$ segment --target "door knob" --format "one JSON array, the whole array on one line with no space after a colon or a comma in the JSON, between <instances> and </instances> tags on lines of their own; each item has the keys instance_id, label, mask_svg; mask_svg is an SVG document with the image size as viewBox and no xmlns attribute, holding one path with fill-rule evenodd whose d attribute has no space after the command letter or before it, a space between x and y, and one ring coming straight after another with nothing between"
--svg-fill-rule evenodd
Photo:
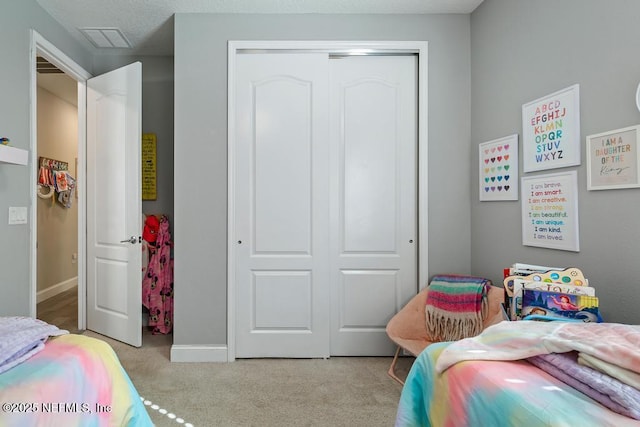
<instances>
[{"instance_id":1,"label":"door knob","mask_svg":"<svg viewBox=\"0 0 640 427\"><path fill-rule=\"evenodd\" d=\"M128 239L119 241L122 243L129 243L134 244L138 242L139 238L134 237L136 236L132 236Z\"/></svg>"}]
</instances>

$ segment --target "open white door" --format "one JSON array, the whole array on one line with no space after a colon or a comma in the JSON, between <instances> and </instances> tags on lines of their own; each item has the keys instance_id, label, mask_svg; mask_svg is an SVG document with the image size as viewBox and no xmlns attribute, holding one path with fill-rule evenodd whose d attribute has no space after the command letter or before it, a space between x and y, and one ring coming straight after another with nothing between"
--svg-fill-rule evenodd
<instances>
[{"instance_id":1,"label":"open white door","mask_svg":"<svg viewBox=\"0 0 640 427\"><path fill-rule=\"evenodd\" d=\"M86 174L87 224L87 328L104 335L137 347L142 345L141 292L141 183L141 148L142 64L137 62L87 81L87 145Z\"/></svg>"}]
</instances>

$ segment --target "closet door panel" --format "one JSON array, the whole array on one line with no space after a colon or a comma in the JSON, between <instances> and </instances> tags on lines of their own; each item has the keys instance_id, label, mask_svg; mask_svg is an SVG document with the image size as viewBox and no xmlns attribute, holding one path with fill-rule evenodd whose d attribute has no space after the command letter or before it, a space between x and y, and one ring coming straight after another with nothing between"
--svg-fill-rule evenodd
<instances>
[{"instance_id":1,"label":"closet door panel","mask_svg":"<svg viewBox=\"0 0 640 427\"><path fill-rule=\"evenodd\" d=\"M331 214L330 242L332 300L331 355L343 356L363 355L372 356L393 355L394 347L385 332L387 322L417 290L417 56L352 56L330 61L330 132L332 144L331 163Z\"/></svg>"},{"instance_id":2,"label":"closet door panel","mask_svg":"<svg viewBox=\"0 0 640 427\"><path fill-rule=\"evenodd\" d=\"M343 109L342 154L341 163L344 191L341 227L343 231L342 253L382 252L394 253L397 249L398 222L396 217L399 198L396 186L398 170L398 145L389 141L396 141L395 112L397 108L397 90L385 82L361 78L345 84L341 91Z\"/></svg>"},{"instance_id":3,"label":"closet door panel","mask_svg":"<svg viewBox=\"0 0 640 427\"><path fill-rule=\"evenodd\" d=\"M237 146L235 202L236 214L235 242L236 246L236 357L327 357L329 353L328 219L327 62L327 54L239 54L236 58L237 64L236 87Z\"/></svg>"},{"instance_id":4,"label":"closet door panel","mask_svg":"<svg viewBox=\"0 0 640 427\"><path fill-rule=\"evenodd\" d=\"M288 76L281 76L255 83L253 90L254 96L253 103L255 134L251 149L254 155L253 210L255 237L255 251L262 254L280 252L303 254L309 255L311 251L312 215L312 126L312 83Z\"/></svg>"}]
</instances>

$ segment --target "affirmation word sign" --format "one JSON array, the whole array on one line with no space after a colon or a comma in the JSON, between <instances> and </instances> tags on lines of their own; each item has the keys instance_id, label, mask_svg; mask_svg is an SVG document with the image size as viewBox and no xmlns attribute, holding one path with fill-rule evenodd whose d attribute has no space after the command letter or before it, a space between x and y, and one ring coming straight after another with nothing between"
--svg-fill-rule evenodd
<instances>
[{"instance_id":1,"label":"affirmation word sign","mask_svg":"<svg viewBox=\"0 0 640 427\"><path fill-rule=\"evenodd\" d=\"M590 135L586 137L587 149L588 190L597 190L640 187L640 177L638 167L640 160L639 140L640 136L640 125L625 128L598 134Z\"/></svg>"},{"instance_id":2,"label":"affirmation word sign","mask_svg":"<svg viewBox=\"0 0 640 427\"><path fill-rule=\"evenodd\" d=\"M522 110L523 134L523 171L527 172L571 166L580 164L580 123L579 100L579 84L567 88L523 105Z\"/></svg>"},{"instance_id":3,"label":"affirmation word sign","mask_svg":"<svg viewBox=\"0 0 640 427\"><path fill-rule=\"evenodd\" d=\"M577 171L527 177L523 177L521 182L522 194L522 223L523 245L573 251L579 251L579 239L577 189Z\"/></svg>"},{"instance_id":4,"label":"affirmation word sign","mask_svg":"<svg viewBox=\"0 0 640 427\"><path fill-rule=\"evenodd\" d=\"M514 134L509 136L479 144L479 197L480 201L493 201L518 200L518 134Z\"/></svg>"},{"instance_id":5,"label":"affirmation word sign","mask_svg":"<svg viewBox=\"0 0 640 427\"><path fill-rule=\"evenodd\" d=\"M142 164L141 168L142 178L142 200L157 200L157 157L156 134L152 133L147 133L142 135L141 156L141 160Z\"/></svg>"}]
</instances>

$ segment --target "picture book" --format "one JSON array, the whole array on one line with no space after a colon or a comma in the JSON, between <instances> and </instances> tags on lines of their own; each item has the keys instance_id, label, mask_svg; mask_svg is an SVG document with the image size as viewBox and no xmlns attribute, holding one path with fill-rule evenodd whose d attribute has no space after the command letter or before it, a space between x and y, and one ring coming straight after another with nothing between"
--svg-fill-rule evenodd
<instances>
[{"instance_id":1,"label":"picture book","mask_svg":"<svg viewBox=\"0 0 640 427\"><path fill-rule=\"evenodd\" d=\"M595 296L595 288L588 286L579 286L567 284L554 283L534 281L523 281L523 289L530 289L561 293L582 295L591 296Z\"/></svg>"},{"instance_id":2,"label":"picture book","mask_svg":"<svg viewBox=\"0 0 640 427\"><path fill-rule=\"evenodd\" d=\"M543 290L546 285L547 289L559 292L587 294L593 296L593 288L583 291L575 290L574 287L588 287L588 281L584 276L581 270L575 267L561 268L553 268L549 267L525 264L514 264L510 269L504 269L504 278L503 283L505 291L505 306L512 320L516 320L519 314L521 306L521 292L515 291L523 289L523 285L518 288L518 281L535 282L539 283L539 288ZM559 285L552 289L550 284Z\"/></svg>"},{"instance_id":3,"label":"picture book","mask_svg":"<svg viewBox=\"0 0 640 427\"><path fill-rule=\"evenodd\" d=\"M510 299L509 310L511 320L519 320L522 316L520 315L522 306L522 302L523 290L528 289L555 292L568 294L572 294L590 296L595 296L595 288L587 286L578 286L567 284L535 281L524 279L514 279L513 284L513 295Z\"/></svg>"},{"instance_id":4,"label":"picture book","mask_svg":"<svg viewBox=\"0 0 640 427\"><path fill-rule=\"evenodd\" d=\"M521 318L525 319L529 316L537 316L553 320L577 320L585 322L602 322L598 307L599 303L598 298L594 296L562 293L530 289L524 289L522 295Z\"/></svg>"}]
</instances>

